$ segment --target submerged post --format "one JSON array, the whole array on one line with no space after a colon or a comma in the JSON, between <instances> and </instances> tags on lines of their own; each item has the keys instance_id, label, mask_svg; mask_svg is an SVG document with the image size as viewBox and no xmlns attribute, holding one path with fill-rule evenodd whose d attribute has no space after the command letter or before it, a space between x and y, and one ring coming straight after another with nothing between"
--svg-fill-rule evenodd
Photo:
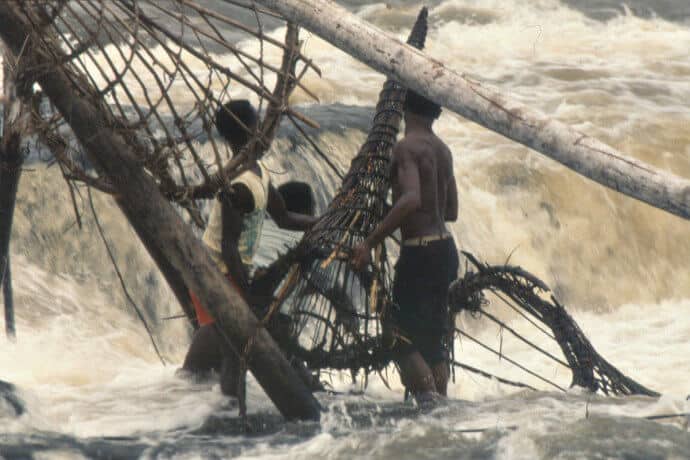
<instances>
[{"instance_id":1,"label":"submerged post","mask_svg":"<svg viewBox=\"0 0 690 460\"><path fill-rule=\"evenodd\" d=\"M16 339L16 332L14 314L14 307L11 281L10 258L8 254L3 283L3 291L5 315L5 329L7 337L11 340Z\"/></svg>"},{"instance_id":2,"label":"submerged post","mask_svg":"<svg viewBox=\"0 0 690 460\"><path fill-rule=\"evenodd\" d=\"M445 67L442 63L399 41L329 0L257 0L262 4L278 12L368 65L466 118L552 158L578 173L610 188L686 219L690 219L690 180L672 175L621 153L609 146L502 94L496 90Z\"/></svg>"},{"instance_id":3,"label":"submerged post","mask_svg":"<svg viewBox=\"0 0 690 460\"><path fill-rule=\"evenodd\" d=\"M205 248L161 193L152 177L142 168L136 157L116 129L117 123L105 108L102 98L89 85L81 74L70 66L68 57L49 36L36 41L24 11L13 2L5 2L0 7L0 36L12 51L21 55L25 65L24 79L39 82L44 93L63 115L98 172L110 179L116 192L118 205L147 248L165 256L184 282L210 311L229 346L237 352L247 354L249 369L285 418L296 419L319 420L320 406L310 391L291 366L262 324L257 319L237 290L228 283L215 266Z\"/></svg>"}]
</instances>

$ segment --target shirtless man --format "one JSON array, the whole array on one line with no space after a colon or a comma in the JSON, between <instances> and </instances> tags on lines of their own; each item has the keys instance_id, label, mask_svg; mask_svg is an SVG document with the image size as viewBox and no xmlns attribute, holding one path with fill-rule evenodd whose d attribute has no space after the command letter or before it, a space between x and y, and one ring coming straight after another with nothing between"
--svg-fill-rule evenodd
<instances>
[{"instance_id":1,"label":"shirtless man","mask_svg":"<svg viewBox=\"0 0 690 460\"><path fill-rule=\"evenodd\" d=\"M449 362L444 342L450 330L447 303L447 293L450 283L457 277L458 259L456 246L444 222L457 220L458 208L456 184L453 173L452 155L448 147L433 132L432 125L441 113L440 106L409 90L404 107L405 137L394 146L391 173L393 196L393 206L373 232L353 250L352 263L355 268L362 270L371 262L371 250L399 228L402 236L401 255L396 265L393 289L393 309L389 319L395 336L394 357L400 369L402 382L418 401L428 400L436 394L446 395L449 372Z\"/></svg>"}]
</instances>

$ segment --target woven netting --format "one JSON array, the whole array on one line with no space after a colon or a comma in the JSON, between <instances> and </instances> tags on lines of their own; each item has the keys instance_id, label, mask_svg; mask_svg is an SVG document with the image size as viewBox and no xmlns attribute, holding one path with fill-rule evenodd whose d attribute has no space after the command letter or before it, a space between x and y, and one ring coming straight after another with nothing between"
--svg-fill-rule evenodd
<instances>
[{"instance_id":1,"label":"woven netting","mask_svg":"<svg viewBox=\"0 0 690 460\"><path fill-rule=\"evenodd\" d=\"M509 386L525 389L568 391L568 387L576 386L607 395L636 395L659 396L656 392L628 377L599 354L572 317L551 293L550 289L537 277L517 266L503 265L490 265L479 262L471 253L462 252L471 266L466 267L464 276L455 281L449 289L449 312L452 324L463 324L455 327L449 337L451 364L454 376L457 369ZM315 369L327 368L369 372L382 370L393 361L393 352L383 334L376 335L372 333L367 336L359 335L357 341L345 341L335 348L326 351L317 347L309 349L297 342L283 342L283 347ZM531 349L530 360L521 362L513 356L517 349ZM570 375L570 382L565 383L553 377L560 368ZM484 337L492 325L497 331L492 343ZM492 361L499 370L492 372L485 366ZM468 314L465 322L456 321L459 314ZM456 360L455 351L459 343L460 355ZM481 361L485 365L471 364L472 360ZM473 346L469 355L464 352L469 348L466 344ZM519 356L530 355L523 350ZM510 345L508 337L513 337Z\"/></svg>"},{"instance_id":2,"label":"woven netting","mask_svg":"<svg viewBox=\"0 0 690 460\"><path fill-rule=\"evenodd\" d=\"M299 80L309 71L321 71L299 52L298 30L275 13L259 8L252 2L222 0L211 9L189 0L52 0L37 2L15 2L6 7L19 10L52 60L44 64L48 73L58 65L68 71L79 94L88 97L112 117L110 128L121 134L143 166L156 180L163 194L186 210L192 221L200 227L205 226L196 200L211 198L223 184L243 171L269 147L283 114L294 124L318 125L289 106L288 97L296 87L317 99ZM84 183L107 193L113 193L113 187L84 164L79 145L75 145L68 123L60 114L39 97L35 97L34 128L41 142L51 150L69 184ZM233 157L228 145L215 135L214 118L217 109L233 99L250 99L264 116L258 127L251 131L251 140L242 153ZM277 40L263 31L272 28L288 25L285 41ZM9 62L17 80L21 80L22 66Z\"/></svg>"},{"instance_id":3,"label":"woven netting","mask_svg":"<svg viewBox=\"0 0 690 460\"><path fill-rule=\"evenodd\" d=\"M385 83L379 97L371 129L366 140L353 160L340 189L316 225L305 234L299 246L301 261L291 267L278 293L274 308L280 308L292 318L293 353L301 357L310 356L309 363L312 367L334 367L329 358L337 359L340 352L351 350L367 353L370 340L377 341L381 335L380 315L387 304L390 284L385 245L377 247L371 268L363 272L355 271L348 262L352 248L366 237L382 219L387 210L386 199L390 187L389 174L392 148L396 141L406 89L390 78ZM427 9L422 9L407 42L422 49L426 35ZM317 356L330 357L320 365Z\"/></svg>"},{"instance_id":4,"label":"woven netting","mask_svg":"<svg viewBox=\"0 0 690 460\"><path fill-rule=\"evenodd\" d=\"M460 338L471 342L485 352L496 356L508 366L530 379L563 391L566 389L546 376L539 374L528 368L534 360L527 365L510 358L510 351L503 352L503 334L511 337L557 367L568 369L573 377L569 386L579 386L608 395L626 395L639 394L653 396L659 395L626 376L598 353L572 317L551 293L548 287L537 277L516 266L492 266L480 263L474 256L465 252L465 256L472 266L463 277L452 284L449 290L450 315L469 311L477 320L482 319L499 327L500 335L498 346L492 346L479 340L466 328L456 328L455 332ZM475 372L482 373L473 367L455 360L455 366ZM532 387L528 384L497 378L502 382L524 387ZM503 317L512 312L514 317L509 326ZM487 301L490 295L496 302Z\"/></svg>"}]
</instances>

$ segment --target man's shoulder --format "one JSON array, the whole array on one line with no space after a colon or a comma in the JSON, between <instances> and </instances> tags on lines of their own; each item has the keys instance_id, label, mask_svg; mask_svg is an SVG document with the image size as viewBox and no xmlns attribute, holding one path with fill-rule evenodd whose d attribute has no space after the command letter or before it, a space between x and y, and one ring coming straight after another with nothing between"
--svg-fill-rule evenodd
<instances>
[{"instance_id":1,"label":"man's shoulder","mask_svg":"<svg viewBox=\"0 0 690 460\"><path fill-rule=\"evenodd\" d=\"M422 135L415 134L417 135L408 135L398 141L394 147L393 152L394 157L398 157L402 155L408 156L415 159L420 159L433 154L442 145L445 146L442 142L439 146L436 136Z\"/></svg>"},{"instance_id":2,"label":"man's shoulder","mask_svg":"<svg viewBox=\"0 0 690 460\"><path fill-rule=\"evenodd\" d=\"M413 154L420 150L421 146L419 136L410 136L408 135L399 140L393 147L393 155L396 156Z\"/></svg>"},{"instance_id":3,"label":"man's shoulder","mask_svg":"<svg viewBox=\"0 0 690 460\"><path fill-rule=\"evenodd\" d=\"M396 146L400 145L401 146L413 146L418 143L422 141L424 136L422 136L418 134L407 134L401 138L396 144Z\"/></svg>"}]
</instances>

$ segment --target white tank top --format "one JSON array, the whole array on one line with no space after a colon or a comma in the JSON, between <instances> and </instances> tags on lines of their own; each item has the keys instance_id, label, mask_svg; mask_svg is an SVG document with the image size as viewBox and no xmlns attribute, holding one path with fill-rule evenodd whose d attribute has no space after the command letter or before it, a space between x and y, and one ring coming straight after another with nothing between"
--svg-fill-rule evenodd
<instances>
[{"instance_id":1,"label":"white tank top","mask_svg":"<svg viewBox=\"0 0 690 460\"><path fill-rule=\"evenodd\" d=\"M258 249L267 206L270 181L269 174L261 162L257 162L261 171L261 177L251 170L247 170L233 180L233 184L241 183L248 188L254 199L254 210L244 215L238 243L238 250L243 263L251 271L253 258ZM217 198L213 203L207 226L203 235L202 241L210 251L213 259L223 273L227 273L228 269L222 259L222 228L221 203Z\"/></svg>"}]
</instances>

